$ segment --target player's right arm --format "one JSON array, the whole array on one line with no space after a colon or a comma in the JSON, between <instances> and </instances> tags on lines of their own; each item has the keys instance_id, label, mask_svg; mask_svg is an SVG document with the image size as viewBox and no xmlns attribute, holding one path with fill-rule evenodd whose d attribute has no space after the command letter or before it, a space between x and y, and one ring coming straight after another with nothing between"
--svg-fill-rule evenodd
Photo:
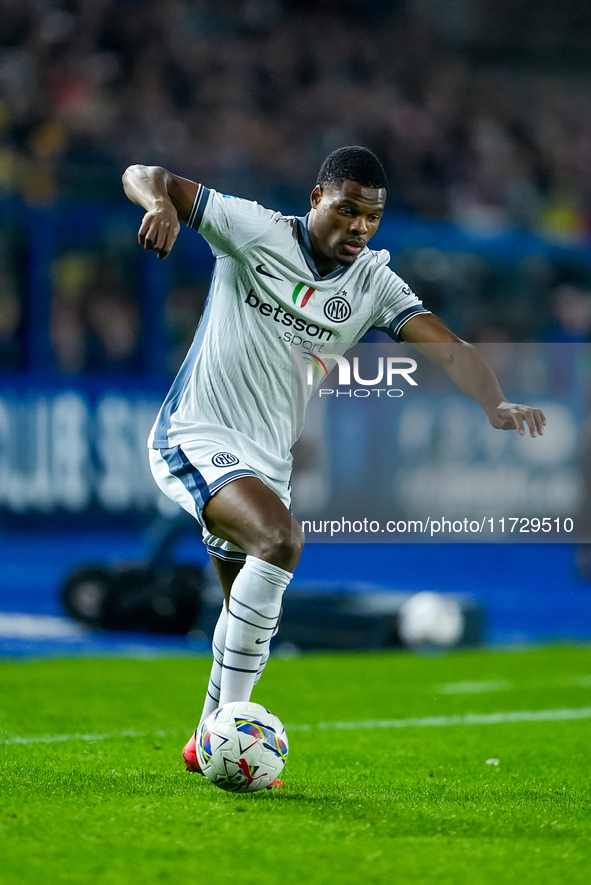
<instances>
[{"instance_id":1,"label":"player's right arm","mask_svg":"<svg viewBox=\"0 0 591 885\"><path fill-rule=\"evenodd\" d=\"M154 166L133 165L127 168L123 175L123 186L128 199L146 210L138 234L138 242L147 250L154 251L160 259L166 258L174 245L180 229L180 222L187 223L199 187L197 183L177 176L162 167Z\"/></svg>"}]
</instances>

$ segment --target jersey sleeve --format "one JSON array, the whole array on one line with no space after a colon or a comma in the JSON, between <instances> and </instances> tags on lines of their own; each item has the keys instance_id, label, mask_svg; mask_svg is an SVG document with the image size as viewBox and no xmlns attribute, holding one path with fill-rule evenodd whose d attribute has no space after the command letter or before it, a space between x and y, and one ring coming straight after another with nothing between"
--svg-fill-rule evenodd
<instances>
[{"instance_id":1,"label":"jersey sleeve","mask_svg":"<svg viewBox=\"0 0 591 885\"><path fill-rule=\"evenodd\" d=\"M215 255L232 254L240 251L263 236L274 222L277 213L266 209L255 202L224 195L200 185L188 221L188 226L200 233L210 245Z\"/></svg>"},{"instance_id":2,"label":"jersey sleeve","mask_svg":"<svg viewBox=\"0 0 591 885\"><path fill-rule=\"evenodd\" d=\"M393 340L400 342L404 340L401 336L401 330L408 321L420 313L432 313L424 307L421 301L406 283L386 266L382 271L384 275L378 309L379 313L374 319L373 328L383 329Z\"/></svg>"}]
</instances>

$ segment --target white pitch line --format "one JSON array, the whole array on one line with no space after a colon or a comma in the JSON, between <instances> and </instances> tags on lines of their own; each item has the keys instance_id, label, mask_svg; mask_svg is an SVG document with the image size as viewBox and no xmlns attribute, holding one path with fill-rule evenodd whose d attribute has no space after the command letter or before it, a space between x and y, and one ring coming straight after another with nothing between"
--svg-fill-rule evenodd
<instances>
[{"instance_id":1,"label":"white pitch line","mask_svg":"<svg viewBox=\"0 0 591 885\"><path fill-rule=\"evenodd\" d=\"M127 730L98 733L82 733L47 735L34 735L8 736L0 738L0 745L32 745L38 743L44 743L83 742L93 742L107 739L127 737L134 738L149 736L163 737L169 734L177 734L177 732L150 731L150 732L129 729Z\"/></svg>"},{"instance_id":2,"label":"white pitch line","mask_svg":"<svg viewBox=\"0 0 591 885\"><path fill-rule=\"evenodd\" d=\"M584 719L591 719L591 706L582 708L540 710L534 711L511 711L491 713L471 713L449 716L378 720L368 720L356 722L341 722L319 723L315 726L291 726L291 730L360 730L463 726L469 725L548 721L560 721Z\"/></svg>"},{"instance_id":3,"label":"white pitch line","mask_svg":"<svg viewBox=\"0 0 591 885\"><path fill-rule=\"evenodd\" d=\"M300 731L305 732L339 730L360 730L444 727L527 722L562 721L591 719L591 707L525 711L504 711L493 713L471 713L449 716L338 722L320 722L315 725L307 724L286 724L286 732ZM0 737L0 745L32 745L37 743L92 742L115 738L166 737L180 734L179 730L163 731L139 731L130 729L101 733L83 733L48 735L29 735Z\"/></svg>"},{"instance_id":4,"label":"white pitch line","mask_svg":"<svg viewBox=\"0 0 591 885\"><path fill-rule=\"evenodd\" d=\"M507 690L511 688L511 684L505 680L489 680L485 681L467 681L441 684L435 687L436 692L447 694L454 694L483 693Z\"/></svg>"}]
</instances>

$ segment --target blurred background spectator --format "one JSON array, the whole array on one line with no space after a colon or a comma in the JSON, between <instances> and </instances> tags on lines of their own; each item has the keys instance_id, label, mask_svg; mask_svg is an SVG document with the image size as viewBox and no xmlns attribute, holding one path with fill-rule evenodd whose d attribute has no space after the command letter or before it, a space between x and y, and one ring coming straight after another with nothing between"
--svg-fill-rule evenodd
<instances>
[{"instance_id":1,"label":"blurred background spectator","mask_svg":"<svg viewBox=\"0 0 591 885\"><path fill-rule=\"evenodd\" d=\"M124 269L118 268L112 256L80 252L71 252L54 259L51 270L53 286L50 331L54 357L54 367L59 371L67 373L90 372L132 372L140 369L139 350L141 324L138 304L125 280Z\"/></svg>"},{"instance_id":2,"label":"blurred background spectator","mask_svg":"<svg viewBox=\"0 0 591 885\"><path fill-rule=\"evenodd\" d=\"M573 284L565 283L556 288L552 295L551 303L552 317L550 324L544 331L543 340L560 343L565 342L582 343L591 341L591 291Z\"/></svg>"},{"instance_id":3,"label":"blurred background spectator","mask_svg":"<svg viewBox=\"0 0 591 885\"><path fill-rule=\"evenodd\" d=\"M24 313L22 299L22 268L20 264L21 251L18 241L18 231L7 224L0 223L0 369L8 369L17 370L23 367L24 350L22 336L24 321Z\"/></svg>"},{"instance_id":4,"label":"blurred background spectator","mask_svg":"<svg viewBox=\"0 0 591 885\"><path fill-rule=\"evenodd\" d=\"M221 189L289 209L305 200L320 162L330 150L345 143L362 143L374 149L385 161L391 182L390 205L491 230L517 226L576 240L588 236L591 201L591 105L586 38L591 20L591 10L576 0L525 0L521 1L449 0L444 4L418 0L313 0L216 0L1 0L0 75L3 183L36 204L51 201L59 194L118 195L120 171L131 162L163 163Z\"/></svg>"}]
</instances>

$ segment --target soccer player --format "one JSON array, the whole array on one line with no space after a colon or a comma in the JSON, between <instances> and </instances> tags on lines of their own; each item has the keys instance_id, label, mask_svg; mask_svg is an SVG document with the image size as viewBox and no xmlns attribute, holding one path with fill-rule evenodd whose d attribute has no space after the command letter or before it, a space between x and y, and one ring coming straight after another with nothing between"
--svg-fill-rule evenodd
<instances>
[{"instance_id":1,"label":"soccer player","mask_svg":"<svg viewBox=\"0 0 591 885\"><path fill-rule=\"evenodd\" d=\"M305 406L314 388L306 386L306 360L292 361L291 352L341 354L371 328L385 329L393 340L410 342L443 368L460 389L481 405L493 427L542 434L545 418L539 409L507 403L494 374L475 348L456 337L388 266L389 252L370 250L366 245L377 229L385 207L387 183L383 167L373 153L362 147L344 147L330 154L322 164L306 218L287 217L249 201L228 197L158 167L130 166L122 176L127 197L146 210L138 234L139 244L164 260L172 249L182 222L202 234L217 259L206 307L191 348L160 411L149 440L151 469L160 488L197 519L226 597L213 637L213 664L201 720L223 703L248 699L266 663L281 610L282 597L300 557L304 541L302 530L290 513L290 449L302 426ZM183 753L188 770L198 770L193 735Z\"/></svg>"}]
</instances>

